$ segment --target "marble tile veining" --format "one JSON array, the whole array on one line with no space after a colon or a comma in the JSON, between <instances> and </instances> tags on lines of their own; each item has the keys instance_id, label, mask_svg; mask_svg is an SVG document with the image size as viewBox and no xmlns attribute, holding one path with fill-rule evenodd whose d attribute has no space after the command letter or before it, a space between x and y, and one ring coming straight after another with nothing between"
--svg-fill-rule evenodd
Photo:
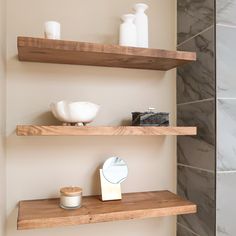
<instances>
[{"instance_id":1,"label":"marble tile veining","mask_svg":"<svg viewBox=\"0 0 236 236\"><path fill-rule=\"evenodd\" d=\"M211 98L215 97L215 67L214 38L214 27L211 27L206 31L199 35L193 38L182 45L178 47L178 50L187 51L192 51L197 52L197 62L190 63L178 68L177 79L177 103L184 103L199 100Z\"/></svg>"},{"instance_id":2,"label":"marble tile veining","mask_svg":"<svg viewBox=\"0 0 236 236\"><path fill-rule=\"evenodd\" d=\"M197 170L190 168L186 167L178 166L178 194L184 197L197 204L198 208L197 214L185 215L178 217L178 222L183 225L190 229L197 234L204 236L215 236L215 178L214 174L204 171Z\"/></svg>"},{"instance_id":3,"label":"marble tile veining","mask_svg":"<svg viewBox=\"0 0 236 236\"><path fill-rule=\"evenodd\" d=\"M217 140L217 170L222 171L229 171L236 170L236 99L218 99L217 106L218 110L217 121L217 133L218 131Z\"/></svg>"},{"instance_id":4,"label":"marble tile veining","mask_svg":"<svg viewBox=\"0 0 236 236\"><path fill-rule=\"evenodd\" d=\"M178 44L184 41L197 34L214 24L214 0L177 0L177 6L178 16L177 14L178 21L177 26L178 24Z\"/></svg>"},{"instance_id":5,"label":"marble tile veining","mask_svg":"<svg viewBox=\"0 0 236 236\"><path fill-rule=\"evenodd\" d=\"M211 170L215 170L215 104L214 99L210 101L206 101L190 104L182 105L178 105L177 110L177 122L178 126L197 126L198 134L197 136L178 136L177 141L178 146L177 151L178 163L189 165L200 168Z\"/></svg>"},{"instance_id":6,"label":"marble tile veining","mask_svg":"<svg viewBox=\"0 0 236 236\"><path fill-rule=\"evenodd\" d=\"M236 196L236 190L235 186L236 180L236 172L234 173L223 173L217 174L217 220L216 218L217 226L217 236L235 236L236 234L235 214L236 210L236 206L235 202Z\"/></svg>"},{"instance_id":7,"label":"marble tile veining","mask_svg":"<svg viewBox=\"0 0 236 236\"><path fill-rule=\"evenodd\" d=\"M216 0L216 19L217 23L219 23L229 25L236 25L236 18L235 14L236 10L236 0Z\"/></svg>"},{"instance_id":8,"label":"marble tile veining","mask_svg":"<svg viewBox=\"0 0 236 236\"><path fill-rule=\"evenodd\" d=\"M220 98L236 98L236 68L235 64L236 60L236 46L235 42L236 36L236 28L221 26L217 25L217 36L216 40L217 50L217 97ZM235 20L236 18L236 8L235 10Z\"/></svg>"},{"instance_id":9,"label":"marble tile veining","mask_svg":"<svg viewBox=\"0 0 236 236\"><path fill-rule=\"evenodd\" d=\"M182 227L182 226L178 224L177 227L177 236L200 236L197 234L193 233L184 227Z\"/></svg>"}]
</instances>

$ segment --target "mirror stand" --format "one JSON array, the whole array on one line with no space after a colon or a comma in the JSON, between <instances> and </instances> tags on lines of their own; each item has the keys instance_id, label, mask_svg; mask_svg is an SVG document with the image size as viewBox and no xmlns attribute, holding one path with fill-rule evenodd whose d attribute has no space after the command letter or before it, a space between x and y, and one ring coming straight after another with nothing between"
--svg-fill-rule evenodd
<instances>
[{"instance_id":1,"label":"mirror stand","mask_svg":"<svg viewBox=\"0 0 236 236\"><path fill-rule=\"evenodd\" d=\"M116 184L111 183L105 179L103 173L102 169L100 169L100 174L101 192L101 200L103 201L120 200L122 199L121 188L121 187L120 183Z\"/></svg>"}]
</instances>

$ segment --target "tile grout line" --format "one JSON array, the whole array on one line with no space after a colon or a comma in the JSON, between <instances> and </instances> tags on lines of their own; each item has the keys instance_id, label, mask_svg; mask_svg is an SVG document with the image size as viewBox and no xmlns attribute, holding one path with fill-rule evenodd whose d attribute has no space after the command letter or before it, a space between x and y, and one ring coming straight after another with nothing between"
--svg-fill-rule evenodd
<instances>
[{"instance_id":1,"label":"tile grout line","mask_svg":"<svg viewBox=\"0 0 236 236\"><path fill-rule=\"evenodd\" d=\"M201 236L200 235L196 233L184 225L180 223L177 222L177 224L186 230L197 236Z\"/></svg>"},{"instance_id":2,"label":"tile grout line","mask_svg":"<svg viewBox=\"0 0 236 236\"><path fill-rule=\"evenodd\" d=\"M215 26L213 25L212 25L208 27L195 35L189 38L177 45L177 48L181 46L194 38L205 32Z\"/></svg>"},{"instance_id":3,"label":"tile grout line","mask_svg":"<svg viewBox=\"0 0 236 236\"><path fill-rule=\"evenodd\" d=\"M211 173L213 173L214 175L215 171L202 168L195 167L183 164L179 163L176 164L179 166L180 166L192 169L206 172Z\"/></svg>"},{"instance_id":4,"label":"tile grout line","mask_svg":"<svg viewBox=\"0 0 236 236\"><path fill-rule=\"evenodd\" d=\"M236 98L228 97L217 97L217 100L236 100Z\"/></svg>"},{"instance_id":5,"label":"tile grout line","mask_svg":"<svg viewBox=\"0 0 236 236\"><path fill-rule=\"evenodd\" d=\"M191 105L189 104L194 104L202 102L212 101L216 100L213 98L207 98L209 99L205 99L194 101L183 103L176 104L178 105L176 106L189 105L187 104Z\"/></svg>"},{"instance_id":6,"label":"tile grout line","mask_svg":"<svg viewBox=\"0 0 236 236\"><path fill-rule=\"evenodd\" d=\"M233 28L236 29L236 25L227 25L229 24L216 23L216 26L220 26L229 28Z\"/></svg>"},{"instance_id":7,"label":"tile grout line","mask_svg":"<svg viewBox=\"0 0 236 236\"><path fill-rule=\"evenodd\" d=\"M231 174L236 173L236 170L232 170L228 171L227 170L225 171L217 171L217 174Z\"/></svg>"}]
</instances>

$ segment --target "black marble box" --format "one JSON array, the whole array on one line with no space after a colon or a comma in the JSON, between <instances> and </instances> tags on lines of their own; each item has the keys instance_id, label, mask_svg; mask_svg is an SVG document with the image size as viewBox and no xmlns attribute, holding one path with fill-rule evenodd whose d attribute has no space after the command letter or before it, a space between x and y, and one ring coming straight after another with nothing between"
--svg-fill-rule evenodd
<instances>
[{"instance_id":1,"label":"black marble box","mask_svg":"<svg viewBox=\"0 0 236 236\"><path fill-rule=\"evenodd\" d=\"M135 126L169 126L169 113L161 112L156 113L154 112L133 112L132 115L132 125Z\"/></svg>"}]
</instances>

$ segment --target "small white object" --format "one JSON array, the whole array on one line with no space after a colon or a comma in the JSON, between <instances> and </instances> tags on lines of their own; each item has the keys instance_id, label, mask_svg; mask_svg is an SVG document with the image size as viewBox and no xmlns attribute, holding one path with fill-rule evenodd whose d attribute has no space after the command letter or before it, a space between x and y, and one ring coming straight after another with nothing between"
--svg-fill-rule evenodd
<instances>
[{"instance_id":1,"label":"small white object","mask_svg":"<svg viewBox=\"0 0 236 236\"><path fill-rule=\"evenodd\" d=\"M127 15L123 15L121 19L124 21L120 26L120 33L119 44L122 46L131 46L136 47L137 45L137 32L136 27L134 23L135 16L132 14L125 14Z\"/></svg>"},{"instance_id":2,"label":"small white object","mask_svg":"<svg viewBox=\"0 0 236 236\"><path fill-rule=\"evenodd\" d=\"M61 28L60 23L59 23L55 21L49 21L45 22L44 30L44 34L46 39L55 39L59 40L61 37Z\"/></svg>"},{"instance_id":3,"label":"small white object","mask_svg":"<svg viewBox=\"0 0 236 236\"><path fill-rule=\"evenodd\" d=\"M149 42L148 44L149 39L148 34L148 18L145 12L148 8L148 5L143 3L139 3L134 5L134 10L136 11L135 15L135 19L134 22L136 26L137 30L137 47L139 47L148 48Z\"/></svg>"},{"instance_id":4,"label":"small white object","mask_svg":"<svg viewBox=\"0 0 236 236\"><path fill-rule=\"evenodd\" d=\"M73 209L81 207L82 203L82 189L78 187L63 187L65 188L61 188L60 191L61 196L60 197L60 206L65 209Z\"/></svg>"},{"instance_id":5,"label":"small white object","mask_svg":"<svg viewBox=\"0 0 236 236\"><path fill-rule=\"evenodd\" d=\"M96 104L89 102L77 102L61 101L59 102L53 103L50 105L53 115L60 121L71 124L77 124L82 126L93 121L95 118L99 110L100 106Z\"/></svg>"},{"instance_id":6,"label":"small white object","mask_svg":"<svg viewBox=\"0 0 236 236\"><path fill-rule=\"evenodd\" d=\"M101 191L101 197L102 201L120 200L122 199L121 188L121 187L120 183L114 184L110 182L106 179L104 178L103 171L104 170L100 169L100 173Z\"/></svg>"},{"instance_id":7,"label":"small white object","mask_svg":"<svg viewBox=\"0 0 236 236\"><path fill-rule=\"evenodd\" d=\"M156 108L150 107L148 108L149 112L153 112L155 109Z\"/></svg>"},{"instance_id":8,"label":"small white object","mask_svg":"<svg viewBox=\"0 0 236 236\"><path fill-rule=\"evenodd\" d=\"M102 169L100 169L100 173L101 191L101 195L102 201L118 200L122 199L121 188L121 183L127 178L128 174L128 168L124 160L118 157L109 157L104 163Z\"/></svg>"}]
</instances>

